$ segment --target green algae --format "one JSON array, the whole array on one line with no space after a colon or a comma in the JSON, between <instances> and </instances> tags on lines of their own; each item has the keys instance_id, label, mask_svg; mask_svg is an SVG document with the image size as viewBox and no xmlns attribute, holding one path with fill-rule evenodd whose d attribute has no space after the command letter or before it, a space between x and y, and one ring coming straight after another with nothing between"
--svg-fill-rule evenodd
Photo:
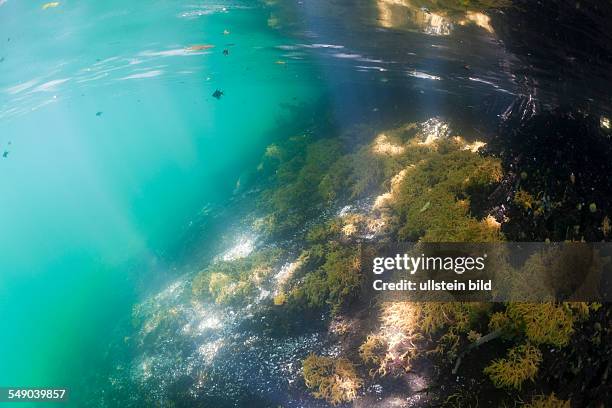
<instances>
[{"instance_id":1,"label":"green algae","mask_svg":"<svg viewBox=\"0 0 612 408\"><path fill-rule=\"evenodd\" d=\"M336 194L340 187L338 179L332 179L330 169L340 158L342 151L339 141L335 139L325 139L312 142L305 136L292 138L286 143L279 147L275 145L273 157L266 153L259 169L262 175L273 174L270 186L262 193L258 203L260 209L267 214L256 224L259 231L272 237L284 236L298 229L308 220L314 218L327 202L334 199Z\"/></svg>"},{"instance_id":2,"label":"green algae","mask_svg":"<svg viewBox=\"0 0 612 408\"><path fill-rule=\"evenodd\" d=\"M298 229L306 220L314 218L318 212L341 199L350 200L379 193L390 187L390 179L404 169L409 170L399 189L398 199L390 206L400 223L393 227L399 239L406 240L469 242L489 242L503 239L498 231L471 213L471 197L481 198L501 179L501 167L498 160L476 154L468 149L467 143L460 138L437 140L434 144L419 142L423 137L416 124L409 124L381 133L373 142L357 148L351 152L344 150L338 139L324 139L307 143L308 137L292 138L288 143L268 147L260 168L274 174L272 185L262 195L259 208L266 214L257 225L260 230L274 236L285 234Z\"/></svg>"},{"instance_id":3,"label":"green algae","mask_svg":"<svg viewBox=\"0 0 612 408\"><path fill-rule=\"evenodd\" d=\"M267 147L258 171L268 184L260 199L260 230L270 237L293 235L301 243L300 266L270 302L276 315L296 316L304 312L325 311L336 317L351 313L350 306L360 300L365 279L360 267L359 232L375 219L385 223L384 238L430 242L497 242L505 239L498 222L487 211L487 198L498 186L503 176L500 160L477 152L479 143L470 144L460 137L427 135L421 125L409 124L381 133L371 142L347 150L338 138L313 140L304 135ZM542 360L542 346L566 347L572 338L576 324L589 316L589 305L552 303L536 304L511 303L502 304L446 302L417 304L406 302L405 307L395 302L395 312L381 312L381 329L370 333L362 341L358 354L373 375L400 374L411 367L413 362L432 352L437 355L442 366L455 364L454 373L467 352L486 342L500 338L504 341L500 351L491 356L483 373L489 377L495 387L520 389L524 383L537 377ZM194 281L194 291L222 303L249 296L249 284L240 262L228 269L220 264L200 282ZM318 398L340 402L334 390L333 368L337 361L311 355L304 364L304 373L308 386ZM502 250L495 258L501 284L516 281L511 275L540 276L549 269L552 261L564 263L566 259L551 251L532 255L522 266L511 266ZM370 212L333 216L316 220L321 213L343 202L380 195ZM528 214L537 213L543 204L525 189L514 195L514 204ZM563 277L553 268L546 279L562 282L556 289L562 290ZM404 341L395 344L388 332L400 333ZM250 272L258 263L246 258ZM401 356L400 361L388 358L389 353ZM526 288L511 287L507 289L518 293Z\"/></svg>"},{"instance_id":4,"label":"green algae","mask_svg":"<svg viewBox=\"0 0 612 408\"><path fill-rule=\"evenodd\" d=\"M318 257L321 266L306 276L302 283L295 287L290 293L289 302L305 307L321 309L329 308L334 315L359 295L364 281L364 277L360 267L360 256L358 246L343 246L332 243L325 247L315 246L309 255Z\"/></svg>"},{"instance_id":5,"label":"green algae","mask_svg":"<svg viewBox=\"0 0 612 408\"><path fill-rule=\"evenodd\" d=\"M419 240L434 242L493 242L503 239L498 231L474 217L470 212L470 200L473 193L490 189L499 180L501 172L498 162L490 158L485 158L465 150L460 150L460 146L453 142L444 142L437 151L429 151L409 170L400 187L400 193L396 202L392 204L392 208L399 217L398 236L399 240Z\"/></svg>"},{"instance_id":6,"label":"green algae","mask_svg":"<svg viewBox=\"0 0 612 408\"><path fill-rule=\"evenodd\" d=\"M529 403L523 405L524 408L570 408L571 404L570 400L563 400L556 397L554 392L553 394L547 395L538 395L534 397Z\"/></svg>"},{"instance_id":7,"label":"green algae","mask_svg":"<svg viewBox=\"0 0 612 408\"><path fill-rule=\"evenodd\" d=\"M485 368L484 373L488 375L496 387L520 389L523 383L528 380L534 380L542 360L542 354L539 349L529 344L515 346L510 349L506 358L498 359Z\"/></svg>"},{"instance_id":8,"label":"green algae","mask_svg":"<svg viewBox=\"0 0 612 408\"><path fill-rule=\"evenodd\" d=\"M258 284L269 277L280 260L283 252L278 249L271 249L256 252L246 257L228 261L222 260L214 262L207 268L199 272L192 280L192 293L195 298L205 300L210 300L220 304L242 305L250 302L258 292Z\"/></svg>"},{"instance_id":9,"label":"green algae","mask_svg":"<svg viewBox=\"0 0 612 408\"><path fill-rule=\"evenodd\" d=\"M303 366L302 370L305 383L307 387L313 390L313 395L317 398L324 399L333 405L353 401L357 396L357 391L363 386L363 381L357 374L355 367L348 359L342 358L335 359L330 357L318 356L314 354L310 354L303 362Z\"/></svg>"}]
</instances>

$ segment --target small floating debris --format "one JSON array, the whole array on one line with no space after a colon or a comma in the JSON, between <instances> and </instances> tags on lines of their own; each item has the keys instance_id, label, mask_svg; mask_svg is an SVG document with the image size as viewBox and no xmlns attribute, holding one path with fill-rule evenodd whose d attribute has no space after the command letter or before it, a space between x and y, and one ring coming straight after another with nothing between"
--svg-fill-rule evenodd
<instances>
[{"instance_id":1,"label":"small floating debris","mask_svg":"<svg viewBox=\"0 0 612 408\"><path fill-rule=\"evenodd\" d=\"M405 146L395 144L390 141L388 137L385 133L380 133L376 138L372 147L372 151L377 154L383 154L393 156L398 155L404 153L405 149Z\"/></svg>"},{"instance_id":2,"label":"small floating debris","mask_svg":"<svg viewBox=\"0 0 612 408\"><path fill-rule=\"evenodd\" d=\"M7 158L9 154L9 153L10 152L5 150L2 155L3 158Z\"/></svg>"},{"instance_id":3,"label":"small floating debris","mask_svg":"<svg viewBox=\"0 0 612 408\"><path fill-rule=\"evenodd\" d=\"M429 209L431 205L431 202L429 201L420 209L419 213L422 213Z\"/></svg>"},{"instance_id":4,"label":"small floating debris","mask_svg":"<svg viewBox=\"0 0 612 408\"><path fill-rule=\"evenodd\" d=\"M154 71L150 71L138 73L119 78L119 80L125 80L138 79L151 78L156 77L163 74L163 71L159 70L152 70Z\"/></svg>"},{"instance_id":5,"label":"small floating debris","mask_svg":"<svg viewBox=\"0 0 612 408\"><path fill-rule=\"evenodd\" d=\"M50 8L54 8L59 6L60 4L60 2L49 2L42 5L42 9L45 10Z\"/></svg>"},{"instance_id":6,"label":"small floating debris","mask_svg":"<svg viewBox=\"0 0 612 408\"><path fill-rule=\"evenodd\" d=\"M471 143L469 143L464 139L460 136L454 136L456 137L452 138L460 144L463 145L462 150L467 151L471 151L472 153L476 153L482 148L486 146L486 143L478 140L476 140Z\"/></svg>"},{"instance_id":7,"label":"small floating debris","mask_svg":"<svg viewBox=\"0 0 612 408\"><path fill-rule=\"evenodd\" d=\"M219 100L224 94L224 92L218 89L211 95L215 98Z\"/></svg>"},{"instance_id":8,"label":"small floating debris","mask_svg":"<svg viewBox=\"0 0 612 408\"><path fill-rule=\"evenodd\" d=\"M414 70L407 73L410 76L421 79L437 80L441 80L441 77L423 72L422 72Z\"/></svg>"},{"instance_id":9,"label":"small floating debris","mask_svg":"<svg viewBox=\"0 0 612 408\"><path fill-rule=\"evenodd\" d=\"M282 60L279 60L275 61L275 64L280 65L285 65L286 63L287 62Z\"/></svg>"},{"instance_id":10,"label":"small floating debris","mask_svg":"<svg viewBox=\"0 0 612 408\"><path fill-rule=\"evenodd\" d=\"M98 117L102 116L103 112L102 111L98 111L97 113L96 111L96 116Z\"/></svg>"},{"instance_id":11,"label":"small floating debris","mask_svg":"<svg viewBox=\"0 0 612 408\"><path fill-rule=\"evenodd\" d=\"M207 50L215 47L214 45L208 44L195 44L197 45L192 45L186 48L187 51L198 51Z\"/></svg>"},{"instance_id":12,"label":"small floating debris","mask_svg":"<svg viewBox=\"0 0 612 408\"><path fill-rule=\"evenodd\" d=\"M226 29L224 29L223 34L225 35L229 35L230 33L230 31Z\"/></svg>"},{"instance_id":13,"label":"small floating debris","mask_svg":"<svg viewBox=\"0 0 612 408\"><path fill-rule=\"evenodd\" d=\"M501 226L501 224L495 217L490 214L484 219L485 226L486 225L490 228L494 229L495 230L500 230Z\"/></svg>"},{"instance_id":14,"label":"small floating debris","mask_svg":"<svg viewBox=\"0 0 612 408\"><path fill-rule=\"evenodd\" d=\"M605 237L609 237L608 236L612 230L612 224L611 226L610 218L607 216L605 216L602 222L602 231Z\"/></svg>"}]
</instances>

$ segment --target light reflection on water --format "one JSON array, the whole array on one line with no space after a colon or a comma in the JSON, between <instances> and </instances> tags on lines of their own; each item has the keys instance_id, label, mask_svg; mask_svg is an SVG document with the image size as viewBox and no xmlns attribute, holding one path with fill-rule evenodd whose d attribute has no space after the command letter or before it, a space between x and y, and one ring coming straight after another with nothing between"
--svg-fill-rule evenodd
<instances>
[{"instance_id":1,"label":"light reflection on water","mask_svg":"<svg viewBox=\"0 0 612 408\"><path fill-rule=\"evenodd\" d=\"M224 396L225 401L238 400L244 395L251 393L282 403L287 400L286 388L299 380L300 359L313 350L318 350L335 356L341 351L333 345L325 352L324 334L320 333L303 334L286 338L275 338L240 328L255 318L256 302L248 309L239 310L191 300L190 289L186 279L175 282L159 294L135 307L133 316L140 322L141 330L136 342L139 346L136 357L127 363L134 367L127 370L118 368L111 377L111 383L125 386L136 385L163 401L167 398L170 386L178 379L188 376L195 379L188 391L199 398ZM272 286L266 286L262 291L272 290Z\"/></svg>"}]
</instances>

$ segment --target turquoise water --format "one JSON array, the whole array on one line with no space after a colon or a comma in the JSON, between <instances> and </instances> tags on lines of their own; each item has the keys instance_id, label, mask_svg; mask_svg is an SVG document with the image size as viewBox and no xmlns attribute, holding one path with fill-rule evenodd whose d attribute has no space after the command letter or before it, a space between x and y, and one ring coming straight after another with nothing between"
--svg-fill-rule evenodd
<instances>
[{"instance_id":1,"label":"turquoise water","mask_svg":"<svg viewBox=\"0 0 612 408\"><path fill-rule=\"evenodd\" d=\"M312 103L320 97L308 64L282 64L279 48L284 39L268 23L269 14L252 2L239 2L113 1L93 2L61 1L57 7L42 8L44 2L0 1L0 137L0 147L8 156L0 159L0 212L2 219L0 234L0 386L73 386L95 369L118 321L126 318L143 290L143 282L155 283L172 274L185 231L206 205L222 205L231 196L241 172L259 158L265 146L276 137L279 123L292 123L293 106ZM219 100L210 96L217 88L225 93ZM79 391L73 390L73 401L79 401ZM190 49L193 45L215 45Z\"/></svg>"}]
</instances>

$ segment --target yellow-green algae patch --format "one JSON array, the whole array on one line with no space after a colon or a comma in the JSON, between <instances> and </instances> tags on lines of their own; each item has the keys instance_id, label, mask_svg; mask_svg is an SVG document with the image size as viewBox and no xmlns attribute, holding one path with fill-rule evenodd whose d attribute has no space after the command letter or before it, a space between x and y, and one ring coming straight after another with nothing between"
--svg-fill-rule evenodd
<instances>
[{"instance_id":1,"label":"yellow-green algae patch","mask_svg":"<svg viewBox=\"0 0 612 408\"><path fill-rule=\"evenodd\" d=\"M357 393L363 384L363 380L359 377L353 364L348 360L344 358L335 358L320 356L311 353L303 362L303 376L307 387L312 390L313 395L317 398L324 399L334 405L341 403L353 401L357 397Z\"/></svg>"},{"instance_id":2,"label":"yellow-green algae patch","mask_svg":"<svg viewBox=\"0 0 612 408\"><path fill-rule=\"evenodd\" d=\"M283 251L275 249L256 252L246 257L228 261L221 260L214 262L207 268L198 273L192 281L192 293L195 298L206 300L211 300L218 304L243 304L251 302L259 291L259 285L274 272L274 267L279 261Z\"/></svg>"},{"instance_id":3,"label":"yellow-green algae patch","mask_svg":"<svg viewBox=\"0 0 612 408\"><path fill-rule=\"evenodd\" d=\"M503 240L499 230L491 226L486 220L477 218L470 213L470 200L474 192L485 191L501 179L501 166L497 160L480 156L468 150L463 150L464 145L456 140L438 142L435 147L423 152L401 181L396 198L390 205L399 219L398 236L399 240L418 240L436 242L490 242Z\"/></svg>"},{"instance_id":4,"label":"yellow-green algae patch","mask_svg":"<svg viewBox=\"0 0 612 408\"><path fill-rule=\"evenodd\" d=\"M488 375L497 387L503 387L519 389L526 380L534 380L542 360L542 353L538 348L530 344L523 344L511 348L508 352L507 357L495 360L490 365L485 368L484 373Z\"/></svg>"},{"instance_id":5,"label":"yellow-green algae patch","mask_svg":"<svg viewBox=\"0 0 612 408\"><path fill-rule=\"evenodd\" d=\"M523 405L526 408L570 408L572 403L568 400L563 400L556 397L554 393L546 396L542 395L535 396L530 403Z\"/></svg>"}]
</instances>

